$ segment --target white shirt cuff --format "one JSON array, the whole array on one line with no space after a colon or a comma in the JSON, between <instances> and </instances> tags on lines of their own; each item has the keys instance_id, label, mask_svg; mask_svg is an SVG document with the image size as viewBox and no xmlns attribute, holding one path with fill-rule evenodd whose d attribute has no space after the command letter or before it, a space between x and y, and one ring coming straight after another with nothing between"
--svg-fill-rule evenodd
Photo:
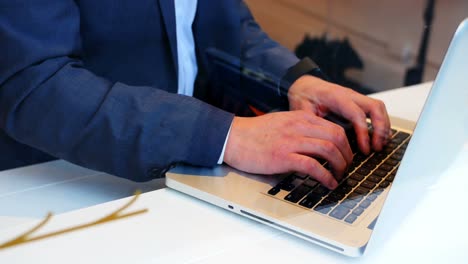
<instances>
[{"instance_id":1,"label":"white shirt cuff","mask_svg":"<svg viewBox=\"0 0 468 264\"><path fill-rule=\"evenodd\" d=\"M231 125L227 134L224 145L217 164L222 164L224 159L225 150L227 143L230 133L232 126L232 122Z\"/></svg>"}]
</instances>

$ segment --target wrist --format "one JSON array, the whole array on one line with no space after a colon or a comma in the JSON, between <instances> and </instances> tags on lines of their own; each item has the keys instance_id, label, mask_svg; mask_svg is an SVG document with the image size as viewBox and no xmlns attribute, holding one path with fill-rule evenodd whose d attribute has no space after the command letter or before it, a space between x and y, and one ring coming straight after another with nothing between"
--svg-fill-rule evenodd
<instances>
[{"instance_id":1,"label":"wrist","mask_svg":"<svg viewBox=\"0 0 468 264\"><path fill-rule=\"evenodd\" d=\"M228 140L230 136L230 134L232 127L232 123L231 121L231 125L226 136L224 144L219 158L217 163L220 164L222 164L224 160L225 152Z\"/></svg>"},{"instance_id":2,"label":"wrist","mask_svg":"<svg viewBox=\"0 0 468 264\"><path fill-rule=\"evenodd\" d=\"M279 94L282 96L287 96L289 91L293 84L305 75L310 75L326 80L326 76L323 74L318 66L314 61L307 57L306 57L290 68L288 70L281 80L279 87Z\"/></svg>"},{"instance_id":3,"label":"wrist","mask_svg":"<svg viewBox=\"0 0 468 264\"><path fill-rule=\"evenodd\" d=\"M223 161L227 164L231 165L236 164L236 161L238 158L236 153L239 153L238 148L240 142L238 141L242 140L240 134L241 134L240 130L242 130L244 118L235 116L233 120L231 125L231 129L227 141L224 154Z\"/></svg>"}]
</instances>

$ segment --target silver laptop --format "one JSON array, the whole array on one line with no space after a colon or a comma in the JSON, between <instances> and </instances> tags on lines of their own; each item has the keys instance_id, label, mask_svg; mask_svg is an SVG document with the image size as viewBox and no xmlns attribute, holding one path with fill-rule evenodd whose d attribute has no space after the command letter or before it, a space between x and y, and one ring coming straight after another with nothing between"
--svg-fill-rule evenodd
<instances>
[{"instance_id":1,"label":"silver laptop","mask_svg":"<svg viewBox=\"0 0 468 264\"><path fill-rule=\"evenodd\" d=\"M384 209L384 215L380 217L379 223L391 219L395 221L393 227L397 228L399 219L395 220L392 215L404 216L407 211L411 210L425 191L442 173L457 153L468 140L467 130L468 118L468 89L466 79L468 64L468 18L457 29L417 124L397 118L392 118L392 126L395 132L391 142L386 147L384 151L366 156L356 152L349 172L336 190L330 191L319 184L309 176L295 173L270 176L248 174L224 165L213 168L203 168L187 166L179 166L166 173L166 186L246 217L250 218L340 253L350 256L359 256L363 254L371 237L379 215L385 203L392 207ZM390 230L382 230L382 233L390 234Z\"/></svg>"}]
</instances>

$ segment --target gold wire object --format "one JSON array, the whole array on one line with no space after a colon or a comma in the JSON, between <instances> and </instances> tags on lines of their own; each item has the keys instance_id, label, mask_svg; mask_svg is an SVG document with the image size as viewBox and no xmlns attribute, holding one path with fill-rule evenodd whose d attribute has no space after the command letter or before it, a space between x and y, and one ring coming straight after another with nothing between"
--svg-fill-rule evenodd
<instances>
[{"instance_id":1,"label":"gold wire object","mask_svg":"<svg viewBox=\"0 0 468 264\"><path fill-rule=\"evenodd\" d=\"M148 212L148 209L143 209L131 212L125 213L120 213L135 202L141 193L138 189L131 200L115 211L95 221L56 231L36 236L30 236L34 233L41 228L51 220L53 214L49 212L45 218L38 224L34 227L15 238L4 243L0 244L0 250L11 247L47 238L52 237L71 232L83 229L105 223L133 216L144 213Z\"/></svg>"}]
</instances>

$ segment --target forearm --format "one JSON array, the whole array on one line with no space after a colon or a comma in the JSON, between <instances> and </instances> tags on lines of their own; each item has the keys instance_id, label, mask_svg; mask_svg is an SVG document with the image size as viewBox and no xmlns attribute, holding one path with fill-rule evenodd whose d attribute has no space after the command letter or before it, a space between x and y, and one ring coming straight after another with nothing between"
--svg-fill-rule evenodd
<instances>
[{"instance_id":1,"label":"forearm","mask_svg":"<svg viewBox=\"0 0 468 264\"><path fill-rule=\"evenodd\" d=\"M232 116L193 98L171 94L151 87L134 87L119 83L114 84L93 74L75 63L62 58L51 60L27 69L2 85L1 101L6 103L1 115L7 117L2 124L7 133L17 140L56 156L86 167L103 171L134 180L148 180L155 176L150 173L153 169L160 170L175 162L183 162L204 166L212 166L217 163ZM39 67L43 72L46 67L58 66L63 63L60 69L47 79L30 86L29 92L17 97L19 87L25 87L25 81L33 79L31 74ZM205 146L211 146L208 151Z\"/></svg>"},{"instance_id":2,"label":"forearm","mask_svg":"<svg viewBox=\"0 0 468 264\"><path fill-rule=\"evenodd\" d=\"M118 82L112 82L95 74L84 66L81 59L86 52L82 46L80 12L77 2L70 0L28 1L23 2L0 0L0 127L14 139L55 156L91 168L135 180L147 180L156 176L153 172L160 172L173 162L183 162L203 166L215 165L218 159L233 116L193 98L167 93L155 85L151 87L126 85Z\"/></svg>"}]
</instances>

